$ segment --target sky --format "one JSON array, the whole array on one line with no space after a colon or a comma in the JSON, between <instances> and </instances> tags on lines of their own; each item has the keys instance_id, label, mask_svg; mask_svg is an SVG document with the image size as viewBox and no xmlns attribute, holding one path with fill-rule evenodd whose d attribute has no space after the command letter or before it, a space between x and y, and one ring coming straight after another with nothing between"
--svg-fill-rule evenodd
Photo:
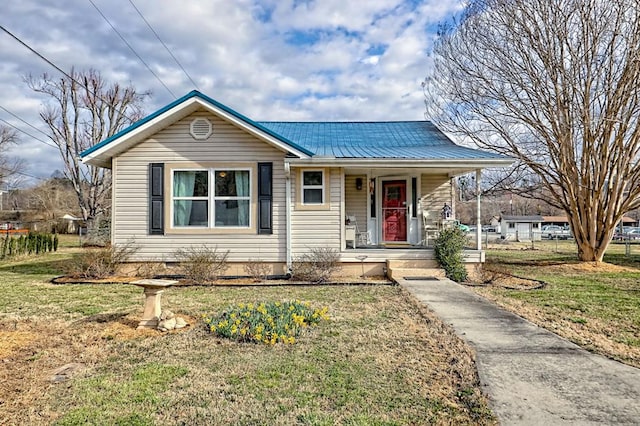
<instances>
[{"instance_id":1,"label":"sky","mask_svg":"<svg viewBox=\"0 0 640 426\"><path fill-rule=\"evenodd\" d=\"M108 83L131 84L140 92L150 91L152 95L144 104L145 113L151 113L194 89L196 89L255 121L383 121L424 119L424 101L421 84L431 65L429 55L438 25L461 11L462 0L97 0L11 0L3 3L0 25L62 70L98 70ZM48 99L30 90L24 82L25 75L41 76L45 72L54 77L62 76L57 70L6 33L0 30L0 124L17 127L21 142L7 153L26 161L22 186L36 183L63 168L57 150L39 130L46 131L39 114Z\"/></svg>"}]
</instances>

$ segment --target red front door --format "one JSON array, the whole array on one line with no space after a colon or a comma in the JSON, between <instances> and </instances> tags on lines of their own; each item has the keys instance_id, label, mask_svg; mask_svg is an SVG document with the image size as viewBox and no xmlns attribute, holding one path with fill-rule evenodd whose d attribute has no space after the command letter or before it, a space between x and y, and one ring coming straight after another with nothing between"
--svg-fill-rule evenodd
<instances>
[{"instance_id":1,"label":"red front door","mask_svg":"<svg viewBox=\"0 0 640 426\"><path fill-rule=\"evenodd\" d=\"M382 202L383 224L383 241L392 242L407 242L407 214L406 189L407 185L405 180L394 180L392 181L382 181Z\"/></svg>"}]
</instances>

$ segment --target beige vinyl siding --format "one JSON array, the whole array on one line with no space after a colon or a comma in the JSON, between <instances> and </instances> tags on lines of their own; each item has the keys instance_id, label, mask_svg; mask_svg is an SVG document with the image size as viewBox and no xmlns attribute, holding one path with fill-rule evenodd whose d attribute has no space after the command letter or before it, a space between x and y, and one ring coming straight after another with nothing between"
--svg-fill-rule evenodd
<instances>
[{"instance_id":1,"label":"beige vinyl siding","mask_svg":"<svg viewBox=\"0 0 640 426\"><path fill-rule=\"evenodd\" d=\"M292 209L292 254L293 258L302 253L307 252L312 248L323 247L332 248L339 251L341 247L341 197L342 189L341 168L326 168L325 173L329 172L328 187L325 192L329 205L329 209ZM300 193L297 180L298 175L292 168L292 201L294 206Z\"/></svg>"},{"instance_id":2,"label":"beige vinyl siding","mask_svg":"<svg viewBox=\"0 0 640 426\"><path fill-rule=\"evenodd\" d=\"M423 211L441 211L445 202L451 206L451 187L450 178L445 174L440 175L426 174L422 174L420 179L421 183L420 196L420 204Z\"/></svg>"},{"instance_id":3,"label":"beige vinyl siding","mask_svg":"<svg viewBox=\"0 0 640 426\"><path fill-rule=\"evenodd\" d=\"M117 245L132 241L139 249L133 260L145 261L174 261L172 254L176 249L192 246L206 245L224 251L229 250L229 261L245 261L251 259L273 262L284 262L286 258L285 237L285 198L284 153L257 139L234 126L202 110L177 122L114 159L114 177L113 240ZM148 165L155 162L163 163L200 162L215 163L223 166L229 163L247 162L256 164L260 162L273 162L273 235L243 234L221 234L200 233L196 230L191 234L148 235ZM213 134L206 140L194 140L189 133L190 123L197 117L207 117L213 124ZM251 184L253 189L257 183L257 176L253 175ZM165 191L165 204L172 202ZM168 227L170 218L165 217L165 226ZM165 179L165 188L170 184ZM252 203L258 202L254 197Z\"/></svg>"},{"instance_id":4,"label":"beige vinyl siding","mask_svg":"<svg viewBox=\"0 0 640 426\"><path fill-rule=\"evenodd\" d=\"M366 175L345 175L345 215L355 215L359 230L362 231L366 231L367 225L367 218L368 190L369 187ZM356 189L356 178L361 178L363 183L361 191Z\"/></svg>"}]
</instances>

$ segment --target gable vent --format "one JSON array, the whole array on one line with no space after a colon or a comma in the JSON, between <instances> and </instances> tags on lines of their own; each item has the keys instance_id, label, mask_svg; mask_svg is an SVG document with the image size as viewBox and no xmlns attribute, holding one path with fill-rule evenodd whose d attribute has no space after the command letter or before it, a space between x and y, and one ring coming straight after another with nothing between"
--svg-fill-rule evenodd
<instances>
[{"instance_id":1,"label":"gable vent","mask_svg":"<svg viewBox=\"0 0 640 426\"><path fill-rule=\"evenodd\" d=\"M204 118L196 118L191 122L190 129L190 133L193 138L197 140L201 140L206 139L212 134L212 123L208 119Z\"/></svg>"}]
</instances>

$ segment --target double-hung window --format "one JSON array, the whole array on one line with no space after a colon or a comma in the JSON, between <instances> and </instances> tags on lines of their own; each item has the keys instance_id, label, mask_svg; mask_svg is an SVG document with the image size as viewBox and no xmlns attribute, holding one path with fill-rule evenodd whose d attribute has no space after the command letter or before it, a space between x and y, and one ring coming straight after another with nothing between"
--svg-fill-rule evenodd
<instances>
[{"instance_id":1,"label":"double-hung window","mask_svg":"<svg viewBox=\"0 0 640 426\"><path fill-rule=\"evenodd\" d=\"M302 173L302 204L307 205L319 205L324 204L325 195L324 180L324 172L321 170L304 170Z\"/></svg>"},{"instance_id":2,"label":"double-hung window","mask_svg":"<svg viewBox=\"0 0 640 426\"><path fill-rule=\"evenodd\" d=\"M251 169L233 169L211 168L199 170L172 170L172 223L174 228L188 228L192 227L205 228L249 228L251 224Z\"/></svg>"}]
</instances>

